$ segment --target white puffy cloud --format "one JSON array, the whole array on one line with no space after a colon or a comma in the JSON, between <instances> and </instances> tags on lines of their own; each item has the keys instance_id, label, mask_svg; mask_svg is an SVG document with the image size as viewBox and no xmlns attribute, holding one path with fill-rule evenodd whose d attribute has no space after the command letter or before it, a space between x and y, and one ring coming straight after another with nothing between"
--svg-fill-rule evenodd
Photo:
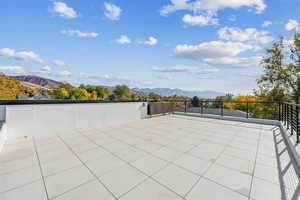
<instances>
[{"instance_id":1,"label":"white puffy cloud","mask_svg":"<svg viewBox=\"0 0 300 200\"><path fill-rule=\"evenodd\" d=\"M145 41L145 44L150 45L152 46L157 44L158 42L158 40L154 37L150 36L152 37L149 37L147 41Z\"/></svg>"},{"instance_id":2,"label":"white puffy cloud","mask_svg":"<svg viewBox=\"0 0 300 200\"><path fill-rule=\"evenodd\" d=\"M104 81L113 82L129 82L132 80L126 77L121 77L109 75L92 75L94 76L89 76L89 78L100 80Z\"/></svg>"},{"instance_id":3,"label":"white puffy cloud","mask_svg":"<svg viewBox=\"0 0 300 200\"><path fill-rule=\"evenodd\" d=\"M4 49L0 49L0 56L7 57L7 58L11 58L19 60L30 61L38 63L42 63L43 61L38 55L31 51L26 51L16 52L15 50L8 48L2 48Z\"/></svg>"},{"instance_id":4,"label":"white puffy cloud","mask_svg":"<svg viewBox=\"0 0 300 200\"><path fill-rule=\"evenodd\" d=\"M177 45L174 51L174 54L179 57L201 61L207 65L218 67L246 67L259 66L260 60L261 62L262 57L258 56L242 57L237 57L241 53L249 50L253 50L255 51L257 47L254 45L239 42L235 42L227 41L229 42L217 41L207 42L201 43L197 45ZM216 72L216 69L210 69L202 70L195 70L192 72L203 73L207 73Z\"/></svg>"},{"instance_id":5,"label":"white puffy cloud","mask_svg":"<svg viewBox=\"0 0 300 200\"><path fill-rule=\"evenodd\" d=\"M41 68L41 71L48 72L52 71L52 68L49 66L45 66Z\"/></svg>"},{"instance_id":6,"label":"white puffy cloud","mask_svg":"<svg viewBox=\"0 0 300 200\"><path fill-rule=\"evenodd\" d=\"M62 30L61 33L67 35L71 36L86 37L91 37L93 38L98 37L99 34L95 32L83 32L79 30Z\"/></svg>"},{"instance_id":7,"label":"white puffy cloud","mask_svg":"<svg viewBox=\"0 0 300 200\"><path fill-rule=\"evenodd\" d=\"M53 64L57 66L62 67L66 66L65 62L61 60L56 60L58 59L54 60L53 59Z\"/></svg>"},{"instance_id":8,"label":"white puffy cloud","mask_svg":"<svg viewBox=\"0 0 300 200\"><path fill-rule=\"evenodd\" d=\"M201 69L196 72L198 74L205 74L214 73L219 71L220 70L214 68L212 69Z\"/></svg>"},{"instance_id":9,"label":"white puffy cloud","mask_svg":"<svg viewBox=\"0 0 300 200\"><path fill-rule=\"evenodd\" d=\"M73 74L69 71L65 70L66 71L59 71L53 72L53 74L59 76L63 76L68 77L72 75Z\"/></svg>"},{"instance_id":10,"label":"white puffy cloud","mask_svg":"<svg viewBox=\"0 0 300 200\"><path fill-rule=\"evenodd\" d=\"M20 74L25 72L24 68L20 66L0 66L0 72L5 72L17 74Z\"/></svg>"},{"instance_id":11,"label":"white puffy cloud","mask_svg":"<svg viewBox=\"0 0 300 200\"><path fill-rule=\"evenodd\" d=\"M156 77L159 79L166 80L171 80L173 77L169 74L160 74Z\"/></svg>"},{"instance_id":12,"label":"white puffy cloud","mask_svg":"<svg viewBox=\"0 0 300 200\"><path fill-rule=\"evenodd\" d=\"M256 9L256 13L261 13L266 9L266 5L263 0L192 0L170 0L172 4L163 7L161 11L161 15L166 15L173 12L180 10L188 10L196 12L203 11L211 11L216 12L219 10L229 8L236 9L242 7L248 7Z\"/></svg>"},{"instance_id":13,"label":"white puffy cloud","mask_svg":"<svg viewBox=\"0 0 300 200\"><path fill-rule=\"evenodd\" d=\"M214 25L218 25L218 19L213 17L212 15L195 15L193 16L189 14L186 14L182 19L185 23L191 26L199 26Z\"/></svg>"},{"instance_id":14,"label":"white puffy cloud","mask_svg":"<svg viewBox=\"0 0 300 200\"><path fill-rule=\"evenodd\" d=\"M286 25L285 24L285 29L288 31L300 31L300 25L298 21L296 20L290 19Z\"/></svg>"},{"instance_id":15,"label":"white puffy cloud","mask_svg":"<svg viewBox=\"0 0 300 200\"><path fill-rule=\"evenodd\" d=\"M69 7L68 6L66 3L60 2L54 2L53 5L52 11L62 17L69 18L69 19L74 18L78 17L77 16L77 13L73 8Z\"/></svg>"},{"instance_id":16,"label":"white puffy cloud","mask_svg":"<svg viewBox=\"0 0 300 200\"><path fill-rule=\"evenodd\" d=\"M156 67L152 67L152 70L165 73L170 73L185 72L197 74L205 74L217 72L220 70L216 69L208 69L210 68L204 69L200 69L199 67L187 66L154 66Z\"/></svg>"},{"instance_id":17,"label":"white puffy cloud","mask_svg":"<svg viewBox=\"0 0 300 200\"><path fill-rule=\"evenodd\" d=\"M122 9L114 4L110 3L104 3L105 11L105 15L108 19L113 20L119 20L120 14L121 16Z\"/></svg>"},{"instance_id":18,"label":"white puffy cloud","mask_svg":"<svg viewBox=\"0 0 300 200\"><path fill-rule=\"evenodd\" d=\"M89 74L84 72L80 72L80 78L89 80L105 82L108 82L120 84L125 84L130 86L147 85L147 82L144 81L142 82L138 80L129 78L128 77L124 77L109 75L89 75Z\"/></svg>"},{"instance_id":19,"label":"white puffy cloud","mask_svg":"<svg viewBox=\"0 0 300 200\"><path fill-rule=\"evenodd\" d=\"M43 66L45 67L41 67L39 70L35 71L30 71L31 73L44 74L51 74L52 72L52 67L48 66Z\"/></svg>"},{"instance_id":20,"label":"white puffy cloud","mask_svg":"<svg viewBox=\"0 0 300 200\"><path fill-rule=\"evenodd\" d=\"M169 67L161 66L154 66L156 67L152 67L152 70L160 72L194 72L198 70L198 67L186 66L173 66Z\"/></svg>"},{"instance_id":21,"label":"white puffy cloud","mask_svg":"<svg viewBox=\"0 0 300 200\"><path fill-rule=\"evenodd\" d=\"M267 27L273 24L272 23L271 21L264 21L264 24L263 22L262 27L266 28Z\"/></svg>"},{"instance_id":22,"label":"white puffy cloud","mask_svg":"<svg viewBox=\"0 0 300 200\"><path fill-rule=\"evenodd\" d=\"M235 41L243 42L244 41L256 41L262 44L265 44L270 42L274 40L274 38L273 37L269 35L269 33L265 31L261 31L261 32L254 28L238 29L240 28L230 27L223 27L225 28L221 28L218 32L218 35L220 39Z\"/></svg>"},{"instance_id":23,"label":"white puffy cloud","mask_svg":"<svg viewBox=\"0 0 300 200\"><path fill-rule=\"evenodd\" d=\"M241 43L242 42L233 42L227 41L229 42L217 41L210 41L212 42L207 42L201 43L197 45L189 45L185 44L181 45L177 45L174 51L174 53L176 56L190 59L201 60L205 58L214 58L231 56L236 56L241 53L248 50L254 50L255 48L253 45Z\"/></svg>"},{"instance_id":24,"label":"white puffy cloud","mask_svg":"<svg viewBox=\"0 0 300 200\"><path fill-rule=\"evenodd\" d=\"M84 72L80 72L79 74L79 78L88 78L89 77L88 73Z\"/></svg>"},{"instance_id":25,"label":"white puffy cloud","mask_svg":"<svg viewBox=\"0 0 300 200\"><path fill-rule=\"evenodd\" d=\"M254 56L250 57L228 57L210 58L206 58L202 60L204 61L211 65L223 67L252 67L259 66L262 57L258 56Z\"/></svg>"},{"instance_id":26,"label":"white puffy cloud","mask_svg":"<svg viewBox=\"0 0 300 200\"><path fill-rule=\"evenodd\" d=\"M122 45L131 43L131 39L127 36L125 35L121 35L120 38L116 39L115 42L119 44L123 44Z\"/></svg>"}]
</instances>

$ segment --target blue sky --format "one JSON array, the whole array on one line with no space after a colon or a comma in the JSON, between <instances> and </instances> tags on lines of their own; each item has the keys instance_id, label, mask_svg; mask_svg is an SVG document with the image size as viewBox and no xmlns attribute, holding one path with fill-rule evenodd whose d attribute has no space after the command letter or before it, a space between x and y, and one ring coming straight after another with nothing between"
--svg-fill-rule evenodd
<instances>
[{"instance_id":1,"label":"blue sky","mask_svg":"<svg viewBox=\"0 0 300 200\"><path fill-rule=\"evenodd\" d=\"M126 84L132 87L158 87L179 88L189 90L212 90L237 94L248 94L255 88L257 79L262 72L262 68L258 64L264 52L280 34L290 39L294 33L300 30L299 0L279 0L275 1L267 0L162 0L149 1L133 0L129 1L121 0L106 1L98 0L62 0L52 1L28 0L24 1L16 0L3 0L0 9L0 24L1 28L0 47L0 71L9 74L33 74L70 82L77 85L81 83L105 85Z\"/></svg>"}]
</instances>

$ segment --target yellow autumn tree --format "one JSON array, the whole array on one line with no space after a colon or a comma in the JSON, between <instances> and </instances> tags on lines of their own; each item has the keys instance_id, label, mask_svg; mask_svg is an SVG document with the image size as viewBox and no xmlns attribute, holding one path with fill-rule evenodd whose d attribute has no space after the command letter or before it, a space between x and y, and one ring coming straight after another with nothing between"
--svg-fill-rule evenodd
<instances>
[{"instance_id":1,"label":"yellow autumn tree","mask_svg":"<svg viewBox=\"0 0 300 200\"><path fill-rule=\"evenodd\" d=\"M35 90L36 89L23 86L21 82L3 74L0 74L0 100L10 100L17 99L19 95L20 96L32 96L35 92Z\"/></svg>"},{"instance_id":2,"label":"yellow autumn tree","mask_svg":"<svg viewBox=\"0 0 300 200\"><path fill-rule=\"evenodd\" d=\"M233 97L232 102L227 103L223 104L225 105L225 107L233 109L245 110L247 105L247 102L251 104L254 104L252 103L258 101L258 99L256 97L252 96L239 96L234 98Z\"/></svg>"}]
</instances>

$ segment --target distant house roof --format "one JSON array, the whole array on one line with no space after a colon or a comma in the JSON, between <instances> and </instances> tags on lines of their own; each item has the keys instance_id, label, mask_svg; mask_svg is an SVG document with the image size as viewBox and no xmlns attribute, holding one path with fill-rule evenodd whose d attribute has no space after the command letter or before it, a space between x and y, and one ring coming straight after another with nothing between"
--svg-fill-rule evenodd
<instances>
[{"instance_id":1,"label":"distant house roof","mask_svg":"<svg viewBox=\"0 0 300 200\"><path fill-rule=\"evenodd\" d=\"M18 96L18 100L48 100L50 99L46 96L39 93L35 94L35 95L31 97L27 96Z\"/></svg>"}]
</instances>

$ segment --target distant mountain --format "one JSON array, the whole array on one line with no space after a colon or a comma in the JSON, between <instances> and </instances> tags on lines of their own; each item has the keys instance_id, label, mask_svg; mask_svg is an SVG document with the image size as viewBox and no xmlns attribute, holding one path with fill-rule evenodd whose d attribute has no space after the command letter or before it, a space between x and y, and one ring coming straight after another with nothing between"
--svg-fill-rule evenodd
<instances>
[{"instance_id":1,"label":"distant mountain","mask_svg":"<svg viewBox=\"0 0 300 200\"><path fill-rule=\"evenodd\" d=\"M153 92L162 96L169 96L174 95L190 97L197 96L203 98L214 98L218 96L222 96L226 94L223 93L214 91L189 91L176 88L177 89L163 88L133 88L131 93L146 95L152 92ZM18 76L11 76L13 79L21 81L22 85L27 87L38 88L44 88L53 89L58 88L64 84L66 84L65 82L61 82L37 76L31 75L22 75ZM104 87L109 88L110 91L112 91L116 88L113 86L101 86Z\"/></svg>"},{"instance_id":2,"label":"distant mountain","mask_svg":"<svg viewBox=\"0 0 300 200\"><path fill-rule=\"evenodd\" d=\"M22 75L20 76L11 76L11 78L24 82L24 86L25 85L29 87L37 87L42 88L40 87L51 89L53 89L58 88L65 83L53 80L46 78L41 77L32 75Z\"/></svg>"},{"instance_id":3,"label":"distant mountain","mask_svg":"<svg viewBox=\"0 0 300 200\"><path fill-rule=\"evenodd\" d=\"M224 96L225 94L225 93L213 91L191 91L183 90L176 88L177 89L163 88L152 88L154 89L148 88L133 88L132 90L133 92L145 95L151 93L149 92L153 92L162 96L168 96L175 95L191 97L197 96L203 98L214 98L218 96Z\"/></svg>"}]
</instances>

